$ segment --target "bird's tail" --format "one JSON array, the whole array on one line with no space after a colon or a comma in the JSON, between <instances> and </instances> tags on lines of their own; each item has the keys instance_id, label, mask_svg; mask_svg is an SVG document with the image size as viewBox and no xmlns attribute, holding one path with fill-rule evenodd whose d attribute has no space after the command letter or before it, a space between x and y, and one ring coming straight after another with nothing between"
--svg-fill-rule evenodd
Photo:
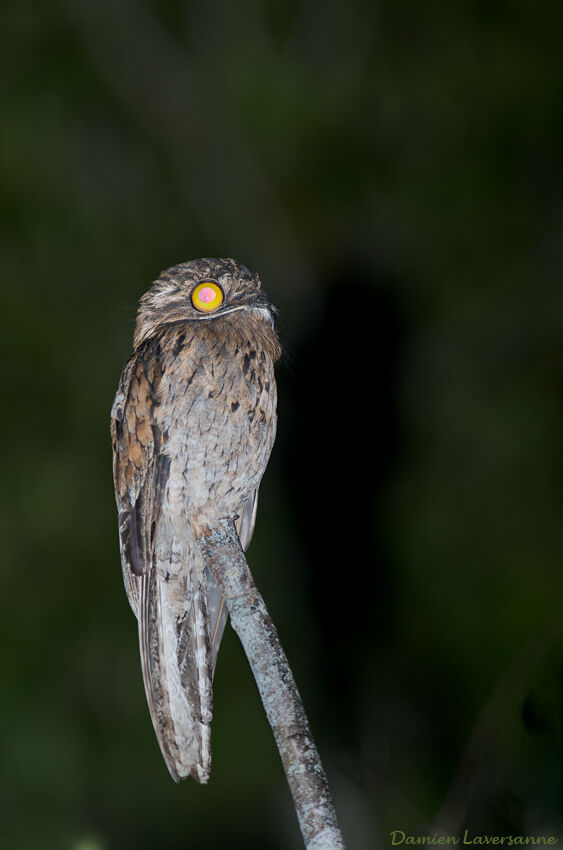
<instances>
[{"instance_id":1,"label":"bird's tail","mask_svg":"<svg viewBox=\"0 0 563 850\"><path fill-rule=\"evenodd\" d=\"M212 672L207 600L207 575L196 544L194 540L188 566L170 553L164 558L157 553L155 567L140 578L138 616L140 652L143 678L152 721L165 762L175 782L190 775L200 782L208 782L211 761L210 728L212 713Z\"/></svg>"},{"instance_id":2,"label":"bird's tail","mask_svg":"<svg viewBox=\"0 0 563 850\"><path fill-rule=\"evenodd\" d=\"M158 741L168 769L175 781L191 775L199 782L208 782L211 759L210 728L212 716L212 681L219 647L228 616L227 609L216 581L207 570L197 541L186 524L171 525L163 518L158 528L152 568L138 578L138 603L137 608L142 672L149 709ZM254 525L257 494L256 490L248 500L236 523L236 529L244 549L249 545Z\"/></svg>"}]
</instances>

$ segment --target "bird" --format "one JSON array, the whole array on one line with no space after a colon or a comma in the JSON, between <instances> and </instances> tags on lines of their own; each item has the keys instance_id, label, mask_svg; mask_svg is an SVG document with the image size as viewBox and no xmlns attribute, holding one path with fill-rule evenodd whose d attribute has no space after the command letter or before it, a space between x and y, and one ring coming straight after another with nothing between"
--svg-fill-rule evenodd
<instances>
[{"instance_id":1,"label":"bird","mask_svg":"<svg viewBox=\"0 0 563 850\"><path fill-rule=\"evenodd\" d=\"M226 258L203 258L174 265L162 272L139 301L131 355L122 372L111 413L114 484L118 516L120 554L125 591L137 620L142 675L151 719L166 766L175 782L190 776L204 784L210 778L211 753L212 684L219 647L228 616L219 587L205 564L204 541L220 521L233 522L243 551L247 549L254 530L259 486L274 444L277 424L277 394L274 367L282 352L276 329L276 309L261 287L260 278L239 261Z\"/></svg>"}]
</instances>

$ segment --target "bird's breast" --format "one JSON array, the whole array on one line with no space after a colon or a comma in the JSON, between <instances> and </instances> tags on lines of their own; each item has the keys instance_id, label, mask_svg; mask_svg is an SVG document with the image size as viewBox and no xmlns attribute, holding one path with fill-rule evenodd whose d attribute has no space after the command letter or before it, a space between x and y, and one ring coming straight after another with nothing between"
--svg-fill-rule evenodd
<instances>
[{"instance_id":1,"label":"bird's breast","mask_svg":"<svg viewBox=\"0 0 563 850\"><path fill-rule=\"evenodd\" d=\"M264 321L240 323L226 317L222 323L200 322L176 327L161 344L163 367L159 396L160 427L165 438L163 449L171 460L168 488L170 501L199 527L212 524L217 518L235 514L260 482L275 439L277 401L271 343L263 329Z\"/></svg>"}]
</instances>

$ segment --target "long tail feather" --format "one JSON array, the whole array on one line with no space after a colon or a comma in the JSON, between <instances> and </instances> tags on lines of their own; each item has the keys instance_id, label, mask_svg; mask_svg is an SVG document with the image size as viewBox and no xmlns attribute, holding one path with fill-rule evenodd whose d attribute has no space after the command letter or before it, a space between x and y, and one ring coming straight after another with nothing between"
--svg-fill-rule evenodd
<instances>
[{"instance_id":1,"label":"long tail feather","mask_svg":"<svg viewBox=\"0 0 563 850\"><path fill-rule=\"evenodd\" d=\"M175 781L190 775L200 782L207 782L210 770L210 727L212 712L212 702L210 650L207 626L207 591L205 570L193 570L196 586L190 601L179 593L179 582L156 567L140 578L138 620L142 673L152 721L163 756L170 772Z\"/></svg>"}]
</instances>

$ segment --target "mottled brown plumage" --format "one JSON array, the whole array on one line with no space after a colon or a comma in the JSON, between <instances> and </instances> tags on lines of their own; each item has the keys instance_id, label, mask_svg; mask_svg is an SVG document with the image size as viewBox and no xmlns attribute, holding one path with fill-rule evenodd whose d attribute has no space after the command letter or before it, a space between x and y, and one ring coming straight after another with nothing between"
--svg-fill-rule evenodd
<instances>
[{"instance_id":1,"label":"mottled brown plumage","mask_svg":"<svg viewBox=\"0 0 563 850\"><path fill-rule=\"evenodd\" d=\"M112 410L111 425L123 576L130 603L138 619L142 672L153 724L169 771L176 780L189 775L204 783L209 777L213 671L227 615L218 588L206 569L200 540L220 519L230 518L235 524L243 550L248 546L253 532L258 487L272 448L276 427L276 390L273 366L281 351L273 326L274 311L256 276L236 260L203 259L175 266L162 273L140 301L134 338L134 351L123 372ZM200 312L191 301L195 286L201 281L215 281L222 290L224 301L212 312Z\"/></svg>"}]
</instances>

